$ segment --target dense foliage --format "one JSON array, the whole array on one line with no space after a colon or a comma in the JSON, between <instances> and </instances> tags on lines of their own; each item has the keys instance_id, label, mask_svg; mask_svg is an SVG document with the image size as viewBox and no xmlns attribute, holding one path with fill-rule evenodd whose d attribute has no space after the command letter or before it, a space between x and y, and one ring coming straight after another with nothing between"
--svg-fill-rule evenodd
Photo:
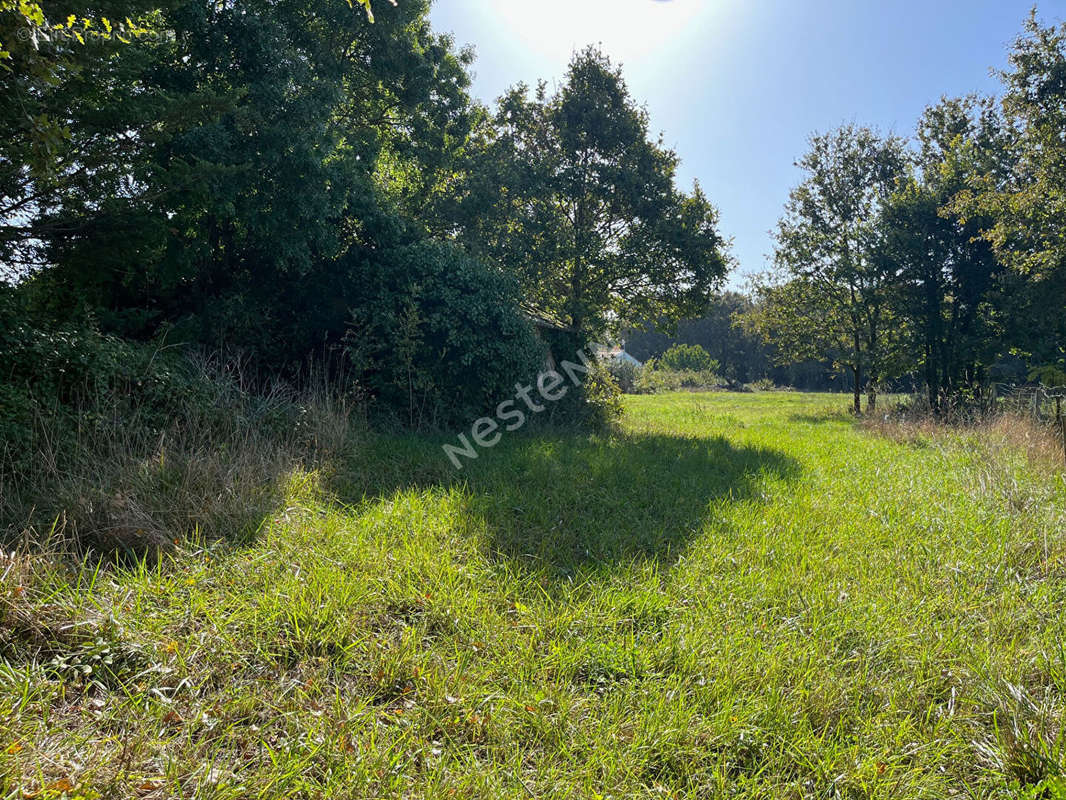
<instances>
[{"instance_id":1,"label":"dense foliage","mask_svg":"<svg viewBox=\"0 0 1066 800\"><path fill-rule=\"evenodd\" d=\"M452 425L493 406L545 362L546 344L529 322L528 311L568 315L581 342L611 315L637 308L677 315L704 299L727 265L715 211L701 193L681 194L674 185L675 155L648 139L646 114L630 99L620 72L593 49L576 56L559 96L530 102L517 87L492 115L468 97L470 55L428 26L428 0L353 5L343 0L251 0L237 4L187 0L109 0L90 9L5 2L0 8L0 135L0 275L15 297L1 309L3 326L43 343L62 332L94 370L96 344L239 352L252 376L298 375L310 359L345 362L332 373L355 382L381 413L416 426ZM20 394L58 396L45 378L23 385L24 350L6 339L5 403ZM497 203L501 186L527 198L551 193L564 200L572 219L531 220L520 206ZM512 259L529 235L540 238L529 263Z\"/></svg>"},{"instance_id":2,"label":"dense foliage","mask_svg":"<svg viewBox=\"0 0 1066 800\"><path fill-rule=\"evenodd\" d=\"M388 252L383 263L363 268L366 301L354 306L345 345L349 360L367 388L405 422L416 427L472 419L513 393L516 380L531 381L545 360L544 346L534 337L530 320L518 310L518 288L511 276L494 272L452 246L433 242L421 242Z\"/></svg>"},{"instance_id":3,"label":"dense foliage","mask_svg":"<svg viewBox=\"0 0 1066 800\"><path fill-rule=\"evenodd\" d=\"M469 247L520 275L526 301L538 311L563 320L577 330L600 333L615 319L695 316L729 269L726 243L718 231L718 214L697 184L689 194L675 186L677 155L649 137L647 113L632 100L619 69L600 51L590 47L574 55L562 86L551 95L543 83L531 95L527 87L519 84L502 97L481 146L471 153L465 185L448 210Z\"/></svg>"},{"instance_id":4,"label":"dense foliage","mask_svg":"<svg viewBox=\"0 0 1066 800\"><path fill-rule=\"evenodd\" d=\"M707 351L699 345L675 344L654 361L655 365L660 368L674 371L687 370L716 372L719 368L719 363L713 359Z\"/></svg>"},{"instance_id":5,"label":"dense foliage","mask_svg":"<svg viewBox=\"0 0 1066 800\"><path fill-rule=\"evenodd\" d=\"M1066 148L1062 134L1066 127L1066 26L1043 28L1033 13L1012 51L1001 102L973 97L943 100L926 111L918 125L915 146L905 149L899 141L851 126L812 139L811 151L801 162L807 177L793 192L779 228L776 253L778 273L763 277L747 324L774 344L779 360L822 358L853 371L856 413L863 387L873 409L879 387L908 374L922 384L933 409L984 399L992 382L1035 380L1066 385Z\"/></svg>"}]
</instances>

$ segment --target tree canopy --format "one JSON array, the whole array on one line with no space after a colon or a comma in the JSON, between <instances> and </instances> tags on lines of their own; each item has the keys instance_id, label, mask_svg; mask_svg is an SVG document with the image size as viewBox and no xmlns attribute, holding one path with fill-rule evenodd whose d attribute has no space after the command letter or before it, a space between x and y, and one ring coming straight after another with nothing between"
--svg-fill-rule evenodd
<instances>
[{"instance_id":1,"label":"tree canopy","mask_svg":"<svg viewBox=\"0 0 1066 800\"><path fill-rule=\"evenodd\" d=\"M679 316L700 307L727 269L726 243L717 231L717 212L698 188L683 194L674 184L677 156L649 138L647 114L630 96L619 69L594 48L578 54L559 93L511 91L491 113L469 97L471 54L430 29L427 0L382 3L342 0L250 0L236 4L198 0L104 0L90 8L48 6L49 18L31 2L0 5L0 111L0 258L4 280L17 287L19 315L43 326L82 326L131 341L239 350L259 374L299 372L308 358L346 361L346 373L384 405L415 425L469 414L533 370L544 355L527 316L531 312L568 321L584 337L635 316Z\"/></svg>"},{"instance_id":2,"label":"tree canopy","mask_svg":"<svg viewBox=\"0 0 1066 800\"><path fill-rule=\"evenodd\" d=\"M860 392L866 387L873 405L878 381L894 371L899 343L889 296L890 271L878 254L879 240L873 223L907 163L902 139L880 136L870 129L847 125L834 132L812 137L808 153L799 162L807 177L792 192L777 231L775 257L779 279L777 284L764 283L760 289L761 309L753 322L778 344L780 357L798 360L822 355L851 370L854 380L854 407L860 411Z\"/></svg>"},{"instance_id":3,"label":"tree canopy","mask_svg":"<svg viewBox=\"0 0 1066 800\"><path fill-rule=\"evenodd\" d=\"M521 276L526 301L536 310L590 333L601 333L613 320L695 316L729 269L727 243L718 232L718 214L697 184L689 194L675 187L676 155L649 137L647 112L632 100L621 73L599 49L588 48L574 55L562 86L551 95L543 83L532 92L522 84L510 89L500 100L496 112L483 131L484 144L472 154L465 184L452 212L462 239L471 249Z\"/></svg>"},{"instance_id":4,"label":"tree canopy","mask_svg":"<svg viewBox=\"0 0 1066 800\"><path fill-rule=\"evenodd\" d=\"M1066 26L1043 27L1033 12L1010 54L1002 98L945 98L926 109L909 143L850 125L812 140L811 150L800 163L808 175L791 196L778 229L775 272L758 280L756 306L746 314L749 326L774 343L779 359L827 358L853 372L856 412L862 385L870 392L872 408L878 386L905 377L922 387L935 411L975 401L985 402L994 381L1013 383L1030 379L1066 383L1066 149L1062 134L1066 127Z\"/></svg>"}]
</instances>

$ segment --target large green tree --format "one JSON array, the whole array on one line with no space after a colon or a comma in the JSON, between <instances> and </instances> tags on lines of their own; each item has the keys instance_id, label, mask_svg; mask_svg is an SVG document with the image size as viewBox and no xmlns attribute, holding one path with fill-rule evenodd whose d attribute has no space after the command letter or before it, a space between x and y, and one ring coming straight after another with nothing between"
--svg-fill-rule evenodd
<instances>
[{"instance_id":1,"label":"large green tree","mask_svg":"<svg viewBox=\"0 0 1066 800\"><path fill-rule=\"evenodd\" d=\"M975 176L1002 169L1003 128L991 102L970 97L944 100L926 110L918 126L918 153L915 168L882 209L883 257L896 269L901 286L899 315L908 321L919 351L916 365L921 369L931 407L938 409L959 392L974 393L981 391L987 379L988 368L1001 353L1002 270L989 244L980 237L982 219L963 220L946 206Z\"/></svg>"},{"instance_id":2,"label":"large green tree","mask_svg":"<svg viewBox=\"0 0 1066 800\"><path fill-rule=\"evenodd\" d=\"M1001 262L1011 271L1008 277L1012 306L1009 322L1012 345L1036 367L1056 367L1064 376L1066 368L1066 136L1066 24L1046 27L1040 24L1034 11L1009 55L1009 68L1001 74L1006 90L1002 104L1010 134L1004 145L1012 167L1008 170L987 170L958 195L951 211L977 223Z\"/></svg>"},{"instance_id":3,"label":"large green tree","mask_svg":"<svg viewBox=\"0 0 1066 800\"><path fill-rule=\"evenodd\" d=\"M893 191L907 161L902 139L880 136L868 128L849 125L827 134L813 136L808 153L798 163L807 176L791 193L776 234L775 261L777 272L761 282L761 321L755 323L774 341L782 358L828 358L851 371L854 381L854 412L861 413L861 390L867 389L869 409L875 409L878 383L901 372L902 338L892 295L895 284L892 266L878 255L882 246L875 221L881 207Z\"/></svg>"},{"instance_id":4,"label":"large green tree","mask_svg":"<svg viewBox=\"0 0 1066 800\"><path fill-rule=\"evenodd\" d=\"M175 0L154 13L161 35L101 52L91 41L84 46L96 59L35 90L43 107L61 115L69 135L58 143L48 175L32 169L31 146L3 146L21 181L7 194L32 213L9 219L12 241L32 242L46 267L35 280L42 303L65 314L88 309L106 328L139 338L174 329L176 340L224 343L248 348L264 362L284 363L342 338L351 308L368 299L360 273L350 271L366 258L341 258L352 249L375 253L412 242L420 233L401 213L406 192L382 162L437 170L452 146L466 137L473 118L467 94L466 58L429 28L427 0L380 6L375 23L344 0L251 0L237 4Z\"/></svg>"},{"instance_id":5,"label":"large green tree","mask_svg":"<svg viewBox=\"0 0 1066 800\"><path fill-rule=\"evenodd\" d=\"M426 195L443 192L481 111L467 98L469 53L459 53L428 25L428 0L374 4L375 21L345 0L169 0L147 8L153 35L127 40L59 38L35 59L16 48L0 84L4 109L30 109L58 134L42 141L40 130L13 114L0 122L11 136L0 143L0 255L19 283L19 307L37 312L39 325L94 326L132 338L240 349L257 373L298 370L308 356L347 359L346 372L393 414L414 425L441 424L470 416L534 371L542 355L527 318L519 314L516 281L449 246L427 241Z\"/></svg>"},{"instance_id":6,"label":"large green tree","mask_svg":"<svg viewBox=\"0 0 1066 800\"><path fill-rule=\"evenodd\" d=\"M553 316L588 334L599 333L614 320L674 318L698 313L729 268L727 244L718 232L718 214L697 185L690 194L679 191L675 185L676 155L649 137L647 113L632 100L621 73L599 50L591 47L575 55L560 90L549 95L543 83L532 94L521 84L503 95L491 123L482 132L483 146L473 155L463 190L453 211L458 233L470 248L521 276L526 298L534 310Z\"/></svg>"}]
</instances>

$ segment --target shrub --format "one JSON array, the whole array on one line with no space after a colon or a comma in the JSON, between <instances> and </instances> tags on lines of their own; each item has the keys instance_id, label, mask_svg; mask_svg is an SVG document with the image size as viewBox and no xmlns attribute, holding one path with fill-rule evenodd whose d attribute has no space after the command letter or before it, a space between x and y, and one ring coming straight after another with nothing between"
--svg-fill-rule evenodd
<instances>
[{"instance_id":1,"label":"shrub","mask_svg":"<svg viewBox=\"0 0 1066 800\"><path fill-rule=\"evenodd\" d=\"M631 362L620 359L615 359L607 362L607 370L619 388L621 392L627 393L631 393L635 392L636 386L643 370L643 368Z\"/></svg>"},{"instance_id":2,"label":"shrub","mask_svg":"<svg viewBox=\"0 0 1066 800\"><path fill-rule=\"evenodd\" d=\"M650 361L641 372L635 384L635 393L646 394L686 390L708 390L720 388L722 384L721 379L712 371L679 370L675 371L662 369L659 365Z\"/></svg>"},{"instance_id":3,"label":"shrub","mask_svg":"<svg viewBox=\"0 0 1066 800\"><path fill-rule=\"evenodd\" d=\"M0 354L3 358L0 381L0 457L11 466L21 465L35 456L34 428L37 417L66 419L68 427L93 425L97 419L87 406L95 406L99 398L108 397L108 413L128 422L136 416L140 424L159 429L166 425L174 410L194 404L211 407L210 389L195 380L184 357L176 350L162 350L154 344L133 343L100 333L88 322L48 325L28 315L15 294L9 291L0 298ZM211 408L216 417L220 410Z\"/></svg>"},{"instance_id":4,"label":"shrub","mask_svg":"<svg viewBox=\"0 0 1066 800\"><path fill-rule=\"evenodd\" d=\"M746 385L745 388L754 391L759 392L774 391L778 388L772 379L764 377Z\"/></svg>"},{"instance_id":5,"label":"shrub","mask_svg":"<svg viewBox=\"0 0 1066 800\"><path fill-rule=\"evenodd\" d=\"M684 371L717 373L719 369L719 364L701 345L688 345L679 343L672 346L655 361L655 368L662 370L678 372Z\"/></svg>"},{"instance_id":6,"label":"shrub","mask_svg":"<svg viewBox=\"0 0 1066 800\"><path fill-rule=\"evenodd\" d=\"M23 464L30 458L30 452L33 434L34 404L30 396L18 386L6 383L0 383L0 463Z\"/></svg>"},{"instance_id":7,"label":"shrub","mask_svg":"<svg viewBox=\"0 0 1066 800\"><path fill-rule=\"evenodd\" d=\"M590 346L584 335L575 331L563 329L541 328L537 335L558 362L556 370L560 372L562 362L586 362L592 369L582 378L580 387L575 390L568 390L562 398L547 405L547 412L529 417L533 426L543 425L567 428L579 427L597 429L605 428L620 417L622 412L621 391L617 382L604 362L592 355L594 348ZM538 372L547 367L546 359L538 365Z\"/></svg>"},{"instance_id":8,"label":"shrub","mask_svg":"<svg viewBox=\"0 0 1066 800\"><path fill-rule=\"evenodd\" d=\"M604 364L597 359L589 359L593 367L582 383L581 391L576 394L578 401L562 408L577 408L573 418L577 423L597 428L607 427L621 417L623 410L621 398L622 391L618 383Z\"/></svg>"},{"instance_id":9,"label":"shrub","mask_svg":"<svg viewBox=\"0 0 1066 800\"><path fill-rule=\"evenodd\" d=\"M367 276L368 297L352 313L345 349L358 377L382 409L390 409L411 427L437 427L466 424L514 394L514 383L533 379L546 356L529 320L520 312L518 283L447 244L423 241L384 253L375 275Z\"/></svg>"},{"instance_id":10,"label":"shrub","mask_svg":"<svg viewBox=\"0 0 1066 800\"><path fill-rule=\"evenodd\" d=\"M685 390L716 389L725 385L717 372L719 365L700 345L674 344L658 359L649 359L634 381L634 392L639 393L655 393Z\"/></svg>"}]
</instances>

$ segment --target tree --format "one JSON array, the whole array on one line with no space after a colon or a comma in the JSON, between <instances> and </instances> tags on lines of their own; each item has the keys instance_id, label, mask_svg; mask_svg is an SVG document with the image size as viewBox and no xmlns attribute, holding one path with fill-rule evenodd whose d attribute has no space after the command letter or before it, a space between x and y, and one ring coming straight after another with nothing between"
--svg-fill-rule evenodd
<instances>
[{"instance_id":1,"label":"tree","mask_svg":"<svg viewBox=\"0 0 1066 800\"><path fill-rule=\"evenodd\" d=\"M88 182L100 198L121 193L120 178L129 179L129 155L140 133L135 120L127 114L133 104L151 102L144 97L139 84L153 40L144 24L159 17L143 0L102 0L94 6L95 21L70 15L53 24L35 2L0 2L0 140L0 280L16 280L48 261L42 251L50 236L58 234L61 226L48 217L58 204ZM53 13L64 9L48 4Z\"/></svg>"},{"instance_id":2,"label":"tree","mask_svg":"<svg viewBox=\"0 0 1066 800\"><path fill-rule=\"evenodd\" d=\"M519 84L501 98L490 128L483 129L484 145L473 158L462 196L453 213L461 238L472 249L520 275L528 302L539 312L566 321L576 329L589 334L601 332L613 319L673 318L698 312L729 267L726 244L717 231L718 214L697 185L688 195L675 187L676 154L649 140L647 113L634 104L619 70L599 51L590 47L572 58L564 85L552 96L542 83L530 98L528 88Z\"/></svg>"},{"instance_id":3,"label":"tree","mask_svg":"<svg viewBox=\"0 0 1066 800\"><path fill-rule=\"evenodd\" d=\"M465 63L446 39L431 32L426 0L380 6L375 25L344 1L223 3L189 0L162 8L158 24L168 35L126 47L51 86L44 97L55 109L74 97L64 123L71 132L57 161L71 164L55 178L32 175L19 188L21 203L47 187L47 201L35 200L32 214L17 223L21 238L39 245L46 268L32 281L39 300L60 314L91 312L107 330L142 339L169 330L172 340L241 346L254 354L262 365L280 367L341 340L352 308L365 300L360 275L346 271L361 258L341 260L352 249L379 254L384 247L405 247L421 234L403 215L388 172L380 169L384 154L405 165L432 160L469 129ZM23 153L11 150L13 163L26 163Z\"/></svg>"},{"instance_id":4,"label":"tree","mask_svg":"<svg viewBox=\"0 0 1066 800\"><path fill-rule=\"evenodd\" d=\"M895 187L907 161L902 140L895 137L882 138L869 129L847 125L830 134L813 136L810 150L798 164L808 175L792 192L777 230L775 256L777 275L761 284L760 298L764 307L760 328L773 339L783 358L827 357L851 370L854 380L854 411L861 413L861 391L866 387L869 410L875 409L878 383L901 372L902 339L890 296L894 286L892 266L877 256L880 244L874 222L880 208Z\"/></svg>"},{"instance_id":5,"label":"tree","mask_svg":"<svg viewBox=\"0 0 1066 800\"><path fill-rule=\"evenodd\" d=\"M848 320L841 305L836 303L812 281L800 278L784 279L762 276L754 281L754 303L740 315L745 330L762 338L769 346L771 359L778 368L804 362L828 362L836 369L850 364L854 354L854 341L849 335Z\"/></svg>"},{"instance_id":6,"label":"tree","mask_svg":"<svg viewBox=\"0 0 1066 800\"><path fill-rule=\"evenodd\" d=\"M958 194L951 208L963 221L974 223L1009 271L1005 277L1013 306L1009 318L1011 343L1036 366L1056 363L1066 355L1066 156L1066 33L1066 25L1043 27L1033 12L1026 24L1026 33L1016 41L1009 58L1010 68L1000 75L1007 89L1002 104L1009 135L1003 138L1008 169L987 169L969 182L969 187Z\"/></svg>"},{"instance_id":7,"label":"tree","mask_svg":"<svg viewBox=\"0 0 1066 800\"><path fill-rule=\"evenodd\" d=\"M926 110L918 126L919 154L915 170L883 206L881 219L884 247L882 254L898 271L901 287L899 315L907 320L920 349L919 360L932 409L940 409L947 399L961 391L980 392L989 367L1001 350L1001 339L996 320L1000 297L1000 267L988 243L980 238L980 219L962 220L946 206L973 176L995 167L994 160L1002 150L1001 127L991 103L971 98L944 100Z\"/></svg>"},{"instance_id":8,"label":"tree","mask_svg":"<svg viewBox=\"0 0 1066 800\"><path fill-rule=\"evenodd\" d=\"M518 304L516 281L453 247L428 240L416 198L446 177L481 113L467 97L469 58L428 26L428 0L375 5L376 24L344 0L249 0L239 3L182 0L162 6L152 18L164 35L128 42L59 39L42 57L40 75L17 50L2 84L5 108L26 107L57 122L62 134L45 154L17 113L0 122L12 135L0 144L4 255L28 251L31 257L17 273L19 302L45 323L82 323L132 340L165 336L168 343L240 349L255 374L296 372L310 355L347 358L345 374L411 425L462 421L542 364L542 349Z\"/></svg>"},{"instance_id":9,"label":"tree","mask_svg":"<svg viewBox=\"0 0 1066 800\"><path fill-rule=\"evenodd\" d=\"M686 370L715 372L719 369L720 365L705 349L698 345L676 344L668 349L654 362L657 368L675 371L681 371Z\"/></svg>"}]
</instances>

